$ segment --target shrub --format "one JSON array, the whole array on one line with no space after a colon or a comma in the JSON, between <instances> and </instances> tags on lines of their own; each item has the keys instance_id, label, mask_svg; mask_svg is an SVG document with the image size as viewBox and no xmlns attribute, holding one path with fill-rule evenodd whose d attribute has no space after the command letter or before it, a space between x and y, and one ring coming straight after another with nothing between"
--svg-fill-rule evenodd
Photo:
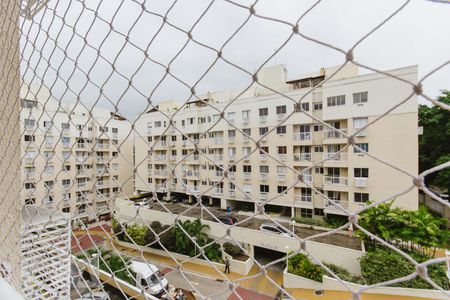
<instances>
[{"instance_id":1,"label":"shrub","mask_svg":"<svg viewBox=\"0 0 450 300\"><path fill-rule=\"evenodd\" d=\"M135 243L139 245L145 245L145 241L144 238L147 231L147 229L145 226L138 224L132 224L134 225L129 225L126 229L126 230L127 235L125 237L125 241Z\"/></svg>"},{"instance_id":2,"label":"shrub","mask_svg":"<svg viewBox=\"0 0 450 300\"><path fill-rule=\"evenodd\" d=\"M399 254L391 250L378 247L372 251L368 252L360 259L361 271L364 278L368 284L375 284L381 282L387 281L409 275L415 271L415 266ZM445 263L429 265L428 268L428 275L433 281L444 289L449 290L449 281L446 276ZM421 289L432 289L431 285L419 277L417 277L411 280L391 285L394 286ZM417 261L422 262L426 260L426 256L425 256L414 253L410 255Z\"/></svg>"},{"instance_id":3,"label":"shrub","mask_svg":"<svg viewBox=\"0 0 450 300\"><path fill-rule=\"evenodd\" d=\"M350 274L347 270L342 267L329 263L324 263L325 267L326 266L342 280L350 282L364 285L365 283L364 279L362 277L358 276L354 276Z\"/></svg>"},{"instance_id":4,"label":"shrub","mask_svg":"<svg viewBox=\"0 0 450 300\"><path fill-rule=\"evenodd\" d=\"M306 255L302 254L298 254L288 259L288 272L293 274L307 278L312 280L322 282L322 276L325 275L325 271L319 266L314 264L310 261Z\"/></svg>"},{"instance_id":5,"label":"shrub","mask_svg":"<svg viewBox=\"0 0 450 300\"><path fill-rule=\"evenodd\" d=\"M157 245L159 243L153 243L156 241L156 237L155 233L158 235L170 226L167 226L163 227L160 222L156 221L155 221L151 223L150 227L146 232L144 238L145 245L153 247Z\"/></svg>"},{"instance_id":6,"label":"shrub","mask_svg":"<svg viewBox=\"0 0 450 300\"><path fill-rule=\"evenodd\" d=\"M227 242L223 244L223 247L224 251L233 257L235 257L243 254L242 250L240 247L229 242Z\"/></svg>"},{"instance_id":7,"label":"shrub","mask_svg":"<svg viewBox=\"0 0 450 300\"><path fill-rule=\"evenodd\" d=\"M348 217L345 216L335 215L328 214L325 218L326 223L330 224L329 225L329 227L336 228L337 228L347 223L348 223Z\"/></svg>"}]
</instances>

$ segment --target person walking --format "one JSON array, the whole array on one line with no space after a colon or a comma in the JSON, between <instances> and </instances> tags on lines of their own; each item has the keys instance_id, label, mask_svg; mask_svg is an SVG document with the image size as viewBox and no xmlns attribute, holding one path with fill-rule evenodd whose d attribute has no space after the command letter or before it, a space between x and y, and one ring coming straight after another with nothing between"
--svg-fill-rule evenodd
<instances>
[{"instance_id":1,"label":"person walking","mask_svg":"<svg viewBox=\"0 0 450 300\"><path fill-rule=\"evenodd\" d=\"M228 257L226 257L225 260L225 268L224 273L226 273L230 274L230 262Z\"/></svg>"}]
</instances>

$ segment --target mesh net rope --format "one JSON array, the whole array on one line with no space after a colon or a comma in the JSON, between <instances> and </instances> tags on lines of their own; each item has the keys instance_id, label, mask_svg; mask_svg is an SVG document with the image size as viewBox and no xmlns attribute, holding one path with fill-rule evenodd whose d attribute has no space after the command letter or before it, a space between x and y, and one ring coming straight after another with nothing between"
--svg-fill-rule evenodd
<instances>
[{"instance_id":1,"label":"mesh net rope","mask_svg":"<svg viewBox=\"0 0 450 300\"><path fill-rule=\"evenodd\" d=\"M358 225L358 216L363 211L396 198L416 188L444 205L449 206L448 202L435 195L424 183L424 176L450 167L450 162L439 165L417 176L409 173L380 157L376 157L355 145L355 136L399 107L414 96L419 95L441 109L450 110L449 106L423 93L422 85L425 80L449 64L450 60L444 62L414 83L371 66L360 63L354 53L358 46L407 7L410 1L405 1L363 36L349 49L343 49L305 34L302 30L302 20L323 1L318 1L298 16L297 22L289 22L258 13L258 0L249 6L233 1L221 1L249 14L219 47L206 44L195 37L194 31L216 2L211 0L198 15L190 28L182 28L170 19L170 13L178 4L175 0L164 13L153 11L151 3L145 1L123 0L108 18L97 13L99 7L107 1L98 0L96 7L79 0L63 1L52 0L40 8L37 14L30 16L31 12L24 12L20 22L21 47L0 46L0 53L20 53L21 83L40 82L39 90L45 86L51 93L62 85L66 88L57 94L71 95L76 101L71 111L67 112L68 122L72 128L78 126L71 119L71 112L81 106L93 115L94 108L104 101L114 107L113 114L121 115L119 107L124 104L126 94L132 92L147 100L147 105L134 120L125 120L132 126L128 136L147 144L151 156L163 136L171 136L170 129L178 135L185 136L190 144L188 154L167 165L170 174L163 184L170 187L172 177L176 178L194 198L194 204L179 213L173 213L167 203L157 198L157 189L151 186L146 187L154 194L151 198L166 212L171 214L175 225L192 210L198 209L218 222L217 214L201 200L204 195L228 182L234 183L237 190L244 193L243 187L230 176L230 169L246 159L244 155L224 167L202 148L201 144L221 121L227 123L230 128L250 139L251 150L248 156L258 152L266 154L268 158L287 168L297 179L288 183L287 192L302 182L348 216L348 223L336 229L304 238L294 235L299 247L291 252L286 258L305 252L331 276L347 287L356 300L367 289L391 285L419 276L445 295L450 295L428 277L426 266L447 261L449 258L434 258L421 263L416 262L411 256ZM310 112L302 109L301 103L321 85L313 87L303 96L297 99L259 82L257 74L265 66L293 39L303 39L342 55L341 67L326 78L322 84L328 81L348 63L353 63L362 68L400 80L411 86L411 93L407 98L400 99L381 115L352 134L333 127ZM264 88L284 99L290 100L296 109L324 127L345 137L348 143L331 157L314 163L302 171L298 171L275 155L264 151L262 141L295 114L293 109L280 122L259 138L249 136L226 117L227 109L254 85ZM372 285L356 290L348 285L308 251L307 241L335 234L340 230L348 228L349 224L385 246L395 251L416 266L416 271L408 276ZM308 171L352 148L358 150L380 163L395 169L411 179L411 185L404 190L366 206L355 212L351 212L304 178ZM194 257L181 261L173 256L158 240L162 233L155 233L156 241L178 266L170 272L179 272L200 299L213 298L231 290L238 299L245 299L235 289L244 281L262 275L289 298L295 299L285 288L270 277L267 271L270 266L285 261L286 257L264 264L249 256L259 268L259 273L232 280L223 274L221 279L228 285L228 289L205 295L188 278L189 273L183 266L200 256L221 275L221 270L204 255L204 249L212 243L227 240L233 241L247 254L247 250L230 234L233 228L253 219L258 214L281 227L286 226L265 211L265 206L277 199L280 194L266 200L249 197L257 206L257 211L230 227L224 226L227 235L215 239L209 244L201 246L180 225L179 227L199 250ZM255 70L247 70L225 54L224 49L254 19L278 24L292 31ZM247 75L250 82L241 92L223 107L216 107L214 103L206 101L197 94L198 87L218 61ZM175 118L191 100L198 100L221 116L197 139L191 139L180 125L173 122ZM173 71L173 64L179 60L183 52L191 43L215 54L216 58L193 83L188 82ZM196 154L220 172L217 180L206 191L198 192L184 182L180 172L181 165ZM190 90L190 96L178 111L171 114L159 109L153 98L168 77ZM152 56L150 49L157 39L163 38L165 26L185 35L185 42L167 62L163 62ZM159 138L150 142L145 134L135 129L136 122L149 110L157 111L169 124ZM137 44L130 36L132 31L147 16L158 18L161 25L145 46ZM160 67L165 73L150 89L144 90L133 82L148 61ZM130 72L124 73L117 66L117 60L126 47L132 47L143 55L141 63ZM70 146L70 157L64 158L56 150L64 135L57 127L53 127L55 141L52 149L32 141L40 156L46 151L53 152L52 158L62 163L75 156L76 142ZM140 12L130 17L132 25L124 32L115 28L114 22L125 2L134 3ZM139 180L147 182L135 169L147 163L147 159L136 161L121 152L122 143L110 145L126 163L133 167L134 172L128 181ZM98 22L109 28L103 40L93 43L86 38L93 25ZM121 38L121 43L113 57L104 56L101 48L113 34ZM114 78L119 78L128 84L120 95L110 96L110 83ZM92 73L99 61L110 65L101 81L93 80ZM41 199L36 199L39 205L53 213L63 209L63 200L57 196L51 209L46 206ZM87 104L81 95L90 85L98 90L98 97ZM2 114L0 124L12 124L17 129L24 120L14 119L12 114ZM40 124L41 118L54 120L59 112L44 110L51 96L43 103L42 115L35 121ZM2 20L2 29L14 25L14 16L6 5L1 5L0 9L11 17ZM138 208L134 217L125 224L141 223L152 229L148 221L140 215L143 208ZM60 178L69 178L63 170L56 170L52 176L55 185L63 189ZM12 62L0 73L0 82L17 70ZM125 256L115 243L107 243L106 248L113 251L125 263ZM76 89L71 86L76 73L83 75L84 84ZM91 116L83 127L92 122L97 126L107 126L115 116L111 114L111 119L101 123ZM76 56L68 51L74 41L84 41ZM86 50L94 54L92 61L87 64L82 62L82 53ZM36 175L35 186L47 180L43 170ZM78 22L83 18L91 18L87 28L78 28ZM92 242L93 248L101 251L88 230L83 235ZM119 187L118 196L126 198L130 196L122 192L121 183L111 177ZM102 161L104 174L108 173L112 156L109 161ZM143 250L137 250L135 255L148 264ZM114 234L103 229L103 234L108 241L114 239ZM96 176L86 172L86 177L93 183L99 182ZM123 296L128 299L139 294L131 295L117 285ZM44 129L37 125L32 134L45 134ZM77 176L70 176L70 188L77 184ZM17 152L20 146L9 144L7 150ZM107 202L114 218L113 198ZM114 139L110 133L103 132L100 137ZM21 177L22 168L16 168L14 176ZM77 16L69 15L75 5L78 10ZM71 211L72 219L80 220L77 212ZM128 239L139 249L137 243L123 230ZM99 215L90 205L85 206L94 215ZM2 96L14 90L2 88ZM2 166L8 162L8 155L2 158ZM94 183L94 193L102 192ZM21 130L21 141L26 134L26 130ZM133 276L132 272L126 267L123 271ZM93 142L93 149L97 147L98 139ZM30 193L22 186L21 193ZM53 56L64 54L61 60ZM26 159L25 154L21 153L22 162ZM445 1L440 2L432 5L444 5ZM104 291L104 286L99 284L98 288ZM101 225L98 219L93 225ZM111 281L116 281L117 277L113 275ZM81 248L81 252L87 255L86 250ZM5 212L13 208L4 207ZM60 109L63 102L59 100Z\"/></svg>"}]
</instances>

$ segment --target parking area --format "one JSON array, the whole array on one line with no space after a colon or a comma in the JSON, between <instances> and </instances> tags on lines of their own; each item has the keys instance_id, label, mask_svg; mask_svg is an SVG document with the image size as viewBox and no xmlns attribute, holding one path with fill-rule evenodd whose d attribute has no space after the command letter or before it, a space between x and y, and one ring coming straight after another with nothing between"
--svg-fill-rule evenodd
<instances>
[{"instance_id":1,"label":"parking area","mask_svg":"<svg viewBox=\"0 0 450 300\"><path fill-rule=\"evenodd\" d=\"M220 216L226 216L226 211L217 207L208 207L208 209L202 211L201 207L195 205L191 205L180 203L164 203L165 209L160 203L149 201L150 209L165 212L169 211L174 214L186 216L211 221L215 221L213 215L217 217ZM361 241L357 238L342 234L335 233L330 235L314 238L313 241L352 249L357 250L361 250ZM271 222L269 219L261 218L259 215L258 218L253 218L242 223L239 226L251 229L258 230L261 224ZM307 228L296 226L295 229L295 234L301 238L304 238L326 232L321 230L316 230L311 228ZM231 216L235 218L239 221L242 221L249 217L232 212ZM279 221L287 230L292 230L292 225L287 222Z\"/></svg>"}]
</instances>

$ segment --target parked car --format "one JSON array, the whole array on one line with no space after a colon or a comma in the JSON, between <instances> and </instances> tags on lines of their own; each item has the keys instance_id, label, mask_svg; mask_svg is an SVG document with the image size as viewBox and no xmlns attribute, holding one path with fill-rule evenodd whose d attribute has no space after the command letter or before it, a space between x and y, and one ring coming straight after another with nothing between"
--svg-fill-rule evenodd
<instances>
[{"instance_id":1,"label":"parked car","mask_svg":"<svg viewBox=\"0 0 450 300\"><path fill-rule=\"evenodd\" d=\"M235 218L230 216L218 216L219 221L224 224L227 225L233 225L237 223L239 221Z\"/></svg>"},{"instance_id":2,"label":"parked car","mask_svg":"<svg viewBox=\"0 0 450 300\"><path fill-rule=\"evenodd\" d=\"M136 261L131 261L131 268L136 274L136 287L143 289L146 292L156 297L161 297L169 288L168 280L164 276L155 265Z\"/></svg>"},{"instance_id":3,"label":"parked car","mask_svg":"<svg viewBox=\"0 0 450 300\"><path fill-rule=\"evenodd\" d=\"M138 209L139 208L140 208L143 209L141 208L149 209L150 207L148 203L149 202L144 201L140 201L138 202L134 202L134 207Z\"/></svg>"},{"instance_id":4,"label":"parked car","mask_svg":"<svg viewBox=\"0 0 450 300\"><path fill-rule=\"evenodd\" d=\"M292 233L288 232L287 230L280 226L274 223L265 223L260 225L259 230L262 231L277 234L282 235L288 237L292 237Z\"/></svg>"},{"instance_id":5,"label":"parked car","mask_svg":"<svg viewBox=\"0 0 450 300\"><path fill-rule=\"evenodd\" d=\"M81 296L83 297L76 299L77 300L109 300L110 298L107 293L103 292L94 292L90 293L87 293Z\"/></svg>"}]
</instances>

